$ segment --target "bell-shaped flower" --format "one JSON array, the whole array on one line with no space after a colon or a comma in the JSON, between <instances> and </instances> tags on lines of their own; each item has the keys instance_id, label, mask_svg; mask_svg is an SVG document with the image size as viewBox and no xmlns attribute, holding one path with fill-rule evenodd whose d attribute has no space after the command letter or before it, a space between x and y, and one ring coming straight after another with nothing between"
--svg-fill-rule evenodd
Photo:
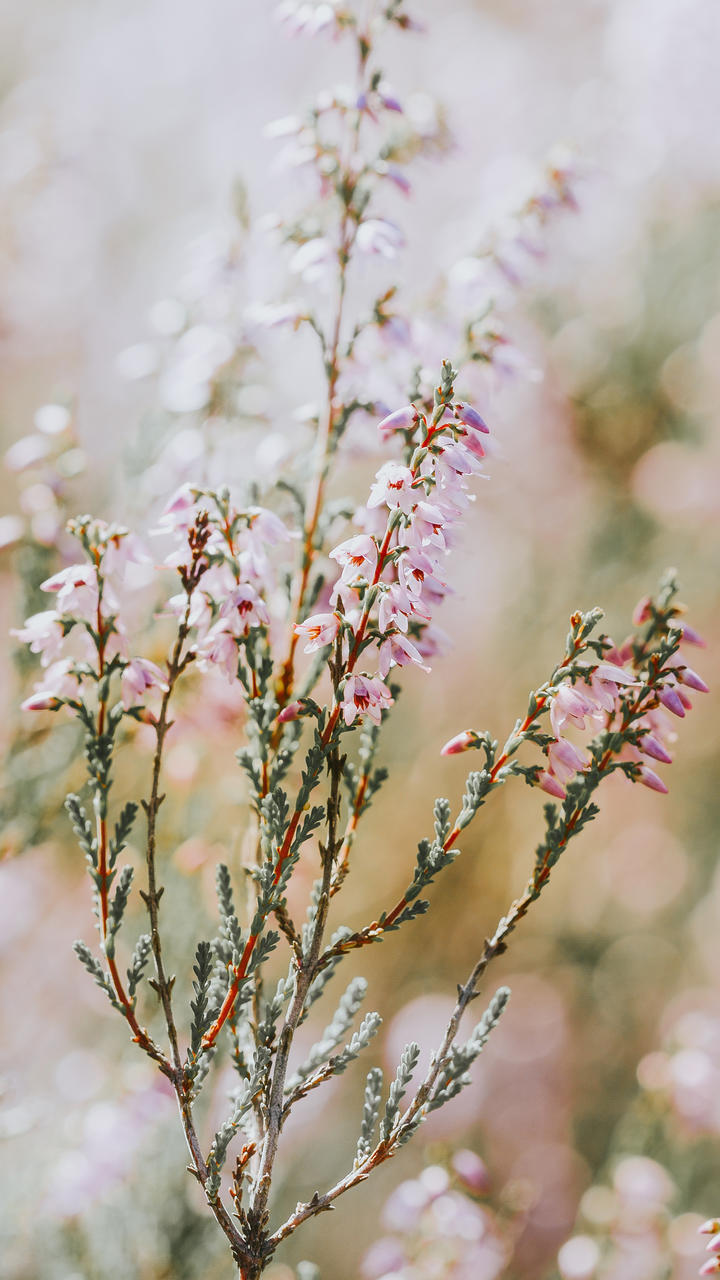
<instances>
[{"instance_id":1,"label":"bell-shaped flower","mask_svg":"<svg viewBox=\"0 0 720 1280\"><path fill-rule=\"evenodd\" d=\"M341 703L342 712L346 725L351 725L358 715L362 716L367 714L376 725L381 724L382 711L390 708L394 701L387 686L379 678L360 675L349 675L344 685Z\"/></svg>"},{"instance_id":2,"label":"bell-shaped flower","mask_svg":"<svg viewBox=\"0 0 720 1280\"><path fill-rule=\"evenodd\" d=\"M64 636L64 630L60 616L55 610L47 610L31 615L25 622L22 628L11 629L10 634L29 645L31 651L40 655L41 664L44 668L59 658L62 652Z\"/></svg>"},{"instance_id":3,"label":"bell-shaped flower","mask_svg":"<svg viewBox=\"0 0 720 1280\"><path fill-rule=\"evenodd\" d=\"M56 594L57 600L57 610L59 614L73 616L89 622L96 622L99 598L97 569L91 563L83 563L71 565L48 578L41 585L42 590ZM117 606L117 601L111 592L104 591L105 602L112 608Z\"/></svg>"},{"instance_id":4,"label":"bell-shaped flower","mask_svg":"<svg viewBox=\"0 0 720 1280\"><path fill-rule=\"evenodd\" d=\"M395 633L384 639L379 648L379 673L383 680L387 677L390 669L393 665L402 666L413 664L418 665L422 670L429 672L430 668L424 664L421 653L408 637L399 633Z\"/></svg>"},{"instance_id":5,"label":"bell-shaped flower","mask_svg":"<svg viewBox=\"0 0 720 1280\"><path fill-rule=\"evenodd\" d=\"M238 637L247 636L251 627L268 625L270 620L267 606L252 586L248 583L241 583L233 589L221 607L220 613L225 629Z\"/></svg>"},{"instance_id":6,"label":"bell-shaped flower","mask_svg":"<svg viewBox=\"0 0 720 1280\"><path fill-rule=\"evenodd\" d=\"M311 653L333 643L337 636L340 625L339 616L335 613L319 613L309 617L295 626L295 634L307 640L304 650L305 653Z\"/></svg>"},{"instance_id":7,"label":"bell-shaped flower","mask_svg":"<svg viewBox=\"0 0 720 1280\"><path fill-rule=\"evenodd\" d=\"M350 538L340 544L329 553L330 557L336 561L341 568L343 581L347 582L359 576L363 576L370 579L374 576L378 559L378 550L374 539L368 535L360 534Z\"/></svg>"},{"instance_id":8,"label":"bell-shaped flower","mask_svg":"<svg viewBox=\"0 0 720 1280\"><path fill-rule=\"evenodd\" d=\"M375 481L371 488L367 506L371 508L385 505L392 510L398 508L409 515L419 496L418 490L412 488L414 476L410 469L398 463L391 461L386 463L378 470Z\"/></svg>"},{"instance_id":9,"label":"bell-shaped flower","mask_svg":"<svg viewBox=\"0 0 720 1280\"><path fill-rule=\"evenodd\" d=\"M138 657L130 660L124 668L121 677L121 693L123 705L126 710L137 703L141 702L147 690L155 688L166 692L168 688L165 674L155 663Z\"/></svg>"}]
</instances>

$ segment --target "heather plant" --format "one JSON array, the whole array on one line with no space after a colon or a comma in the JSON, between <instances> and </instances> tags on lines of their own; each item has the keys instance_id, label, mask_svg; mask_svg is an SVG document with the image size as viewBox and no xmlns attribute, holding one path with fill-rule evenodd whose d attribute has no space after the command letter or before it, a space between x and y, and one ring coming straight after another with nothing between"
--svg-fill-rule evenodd
<instances>
[{"instance_id":1,"label":"heather plant","mask_svg":"<svg viewBox=\"0 0 720 1280\"><path fill-rule=\"evenodd\" d=\"M156 553L124 525L82 514L69 522L69 562L41 583L53 606L32 614L15 634L38 656L44 673L23 705L28 712L70 714L82 733L86 782L65 804L88 868L100 945L76 944L78 958L175 1093L193 1175L244 1279L257 1280L286 1239L397 1154L431 1114L458 1096L508 1002L508 989L485 992L485 972L543 891L568 843L598 814L599 788L613 774L663 793L667 788L653 765L671 763L672 717L683 718L703 680L685 661L685 646L703 642L683 620L673 573L634 609L632 634L618 645L600 630L601 610L575 611L555 667L540 681L501 744L487 728L463 728L441 749L446 756L480 752L455 801L438 798L427 814L428 832L408 863L408 887L395 903L379 897L372 920L353 930L337 919L338 901L355 858L362 820L380 787L393 785L381 756L383 731L401 696L448 646L435 618L449 589L446 567L485 465L490 429L475 403L483 372L502 373L513 358L496 299L518 283L549 215L574 206L569 168L556 165L501 240L481 247L462 270L473 300L464 311L438 285L422 317L405 313L392 286L352 309L371 260L392 261L404 242L403 230L383 213L389 189L407 193L406 161L441 149L441 137L413 129L379 65L376 45L386 27L413 35L414 24L399 2L369 15L331 4L283 5L281 17L291 27L349 43L356 66L356 84L319 95L306 116L277 121L271 133L286 140L288 163L309 175L310 201L272 227L302 295L249 310L232 342L196 325L179 339L187 361L175 407L227 420L230 395L262 330L279 325L313 335L326 382L311 455L298 454L264 491L242 457L236 484L221 483L209 462L168 497L152 531ZM286 1120L295 1107L370 1049L382 1021L375 1011L358 1018L368 984L353 977L304 1061L293 1054L296 1034L347 958L426 914L431 883L458 857L460 837L498 790L521 781L547 795L528 881L474 956L444 1033L423 1073L418 1043L406 1045L390 1082L371 1064L358 1111L357 1142L344 1174L329 1188L313 1189L283 1221L274 1219L272 1197ZM163 766L178 697L216 698L219 683L237 724L237 762L244 774L255 833L248 910L239 905L238 868L217 867L218 922L214 936L189 946L184 965L194 975L192 1000L184 1008L166 962L167 938L180 930L163 895ZM363 505L334 496L337 465L373 418L383 459ZM154 743L145 792L124 803L116 801L116 772L140 725ZM238 1077L227 1116L213 1135L205 1133L198 1102L213 1070L226 1058ZM148 913L148 932L127 939L126 911L134 890L134 869L122 856L141 828L145 871L139 893ZM290 907L299 869L316 869L303 919ZM485 1008L473 1025L460 1030L466 1012L483 995ZM160 649L171 631L164 662L145 656Z\"/></svg>"}]
</instances>

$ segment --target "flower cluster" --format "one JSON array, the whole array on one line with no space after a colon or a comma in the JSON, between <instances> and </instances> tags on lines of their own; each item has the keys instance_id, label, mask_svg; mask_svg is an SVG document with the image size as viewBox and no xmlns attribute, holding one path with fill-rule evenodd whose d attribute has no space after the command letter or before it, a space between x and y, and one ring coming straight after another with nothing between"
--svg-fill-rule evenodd
<instances>
[{"instance_id":1,"label":"flower cluster","mask_svg":"<svg viewBox=\"0 0 720 1280\"><path fill-rule=\"evenodd\" d=\"M188 566L193 553L191 534L201 516L206 520L206 537L203 550L205 566L201 581L190 591L188 585L168 602L168 610L179 618L186 617L194 637L192 648L199 670L218 669L231 683L238 678L239 652L252 633L265 633L271 622L268 598L274 587L274 571L270 556L271 549L292 539L292 534L280 518L271 511L258 506L241 511L233 504L228 488L213 492L185 484L173 495L160 518L156 532L170 536L173 547L164 560L166 565L180 569Z\"/></svg>"},{"instance_id":2,"label":"flower cluster","mask_svg":"<svg viewBox=\"0 0 720 1280\"><path fill-rule=\"evenodd\" d=\"M449 589L442 564L456 537L458 525L469 503L468 478L482 471L482 437L489 429L474 408L453 398L453 369L445 363L442 383L436 389L434 413L428 416L413 404L394 412L378 424L381 440L398 437L404 442L404 462L386 461L378 471L366 506L355 518L366 530L345 540L328 553L341 569L329 595L334 611L314 614L295 626L296 634L305 640L308 654L341 636L347 676L342 689L342 713L347 725L366 713L379 724L381 712L392 704L391 692L384 682L393 666L416 665L427 672L426 658L436 652L441 642L431 624L434 611ZM357 674L355 668L361 653L377 661L377 674Z\"/></svg>"},{"instance_id":3,"label":"flower cluster","mask_svg":"<svg viewBox=\"0 0 720 1280\"><path fill-rule=\"evenodd\" d=\"M147 690L167 688L162 671L148 659L130 656L127 615L132 609L133 596L146 585L151 559L140 540L127 529L84 517L69 524L69 530L81 543L87 559L67 566L41 583L41 589L55 598L55 607L30 616L22 627L11 632L39 656L44 672L30 697L22 704L25 710L56 710L65 704L78 708L82 685L88 681L100 682L117 670L120 674L122 705L126 711L144 702Z\"/></svg>"}]
</instances>

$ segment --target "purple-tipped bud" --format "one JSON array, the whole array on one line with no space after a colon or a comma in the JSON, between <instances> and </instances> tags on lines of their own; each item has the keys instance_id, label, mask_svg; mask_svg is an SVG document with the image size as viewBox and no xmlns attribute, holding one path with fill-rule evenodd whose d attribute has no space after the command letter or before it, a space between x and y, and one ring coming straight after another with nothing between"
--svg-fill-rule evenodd
<instances>
[{"instance_id":1,"label":"purple-tipped bud","mask_svg":"<svg viewBox=\"0 0 720 1280\"><path fill-rule=\"evenodd\" d=\"M685 708L681 699L676 689L667 687L663 689L659 695L661 704L675 715L681 718L685 717Z\"/></svg>"},{"instance_id":2,"label":"purple-tipped bud","mask_svg":"<svg viewBox=\"0 0 720 1280\"><path fill-rule=\"evenodd\" d=\"M277 717L277 723L282 724L295 720L304 713L305 708L302 701L296 701L289 704L281 711Z\"/></svg>"},{"instance_id":3,"label":"purple-tipped bud","mask_svg":"<svg viewBox=\"0 0 720 1280\"><path fill-rule=\"evenodd\" d=\"M720 1234L716 1234L708 1243L706 1247L707 1251L716 1255L720 1254Z\"/></svg>"},{"instance_id":4,"label":"purple-tipped bud","mask_svg":"<svg viewBox=\"0 0 720 1280\"><path fill-rule=\"evenodd\" d=\"M699 1269L699 1275L703 1276L713 1274L720 1272L720 1257L712 1257Z\"/></svg>"},{"instance_id":5,"label":"purple-tipped bud","mask_svg":"<svg viewBox=\"0 0 720 1280\"><path fill-rule=\"evenodd\" d=\"M702 636L693 628L686 624L681 624L682 630L682 641L691 645L702 648L707 648L706 642Z\"/></svg>"},{"instance_id":6,"label":"purple-tipped bud","mask_svg":"<svg viewBox=\"0 0 720 1280\"><path fill-rule=\"evenodd\" d=\"M655 738L651 734L646 734L638 742L639 749L645 754L662 763L671 764L673 759L662 744Z\"/></svg>"},{"instance_id":7,"label":"purple-tipped bud","mask_svg":"<svg viewBox=\"0 0 720 1280\"><path fill-rule=\"evenodd\" d=\"M448 741L441 749L440 753L443 757L461 753L467 750L475 748L478 744L478 736L473 730L465 730Z\"/></svg>"},{"instance_id":8,"label":"purple-tipped bud","mask_svg":"<svg viewBox=\"0 0 720 1280\"><path fill-rule=\"evenodd\" d=\"M709 692L709 688L703 679L690 667L686 667L678 672L678 679L685 685L694 690L701 692Z\"/></svg>"},{"instance_id":9,"label":"purple-tipped bud","mask_svg":"<svg viewBox=\"0 0 720 1280\"><path fill-rule=\"evenodd\" d=\"M548 794L559 799L565 799L566 795L565 789L553 775L546 771L542 771L538 777L537 784L540 788Z\"/></svg>"},{"instance_id":10,"label":"purple-tipped bud","mask_svg":"<svg viewBox=\"0 0 720 1280\"><path fill-rule=\"evenodd\" d=\"M409 405L395 411L384 418L378 425L378 431L382 440L387 441L393 433L410 430L417 424L419 417L418 411L414 405Z\"/></svg>"},{"instance_id":11,"label":"purple-tipped bud","mask_svg":"<svg viewBox=\"0 0 720 1280\"><path fill-rule=\"evenodd\" d=\"M457 419L465 425L486 434L491 433L489 428L479 413L472 407L462 402L457 402L455 409L455 415Z\"/></svg>"},{"instance_id":12,"label":"purple-tipped bud","mask_svg":"<svg viewBox=\"0 0 720 1280\"><path fill-rule=\"evenodd\" d=\"M720 1232L720 1218L714 1218L706 1221L698 1228L698 1233L713 1235Z\"/></svg>"},{"instance_id":13,"label":"purple-tipped bud","mask_svg":"<svg viewBox=\"0 0 720 1280\"><path fill-rule=\"evenodd\" d=\"M647 787L662 794L668 794L668 789L662 780L653 770L646 766L642 765L639 770L638 781Z\"/></svg>"}]
</instances>

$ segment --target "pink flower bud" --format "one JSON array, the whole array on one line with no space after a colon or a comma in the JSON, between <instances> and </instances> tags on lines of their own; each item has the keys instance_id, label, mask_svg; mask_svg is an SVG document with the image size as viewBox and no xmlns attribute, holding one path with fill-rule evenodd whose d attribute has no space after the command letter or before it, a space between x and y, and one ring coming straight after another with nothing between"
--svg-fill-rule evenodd
<instances>
[{"instance_id":1,"label":"pink flower bud","mask_svg":"<svg viewBox=\"0 0 720 1280\"><path fill-rule=\"evenodd\" d=\"M414 405L408 405L389 414L378 424L378 431L382 441L387 441L394 433L408 431L415 427L418 421L419 415L418 411Z\"/></svg>"},{"instance_id":2,"label":"pink flower bud","mask_svg":"<svg viewBox=\"0 0 720 1280\"><path fill-rule=\"evenodd\" d=\"M673 758L659 741L651 735L647 734L642 737L638 742L638 746L640 751L662 763L671 764Z\"/></svg>"},{"instance_id":3,"label":"pink flower bud","mask_svg":"<svg viewBox=\"0 0 720 1280\"><path fill-rule=\"evenodd\" d=\"M457 402L455 408L455 415L457 419L465 425L486 434L490 434L490 430L481 415L472 407L462 402Z\"/></svg>"},{"instance_id":4,"label":"pink flower bud","mask_svg":"<svg viewBox=\"0 0 720 1280\"><path fill-rule=\"evenodd\" d=\"M720 1272L720 1257L712 1257L700 1268L699 1273L702 1276L713 1274Z\"/></svg>"},{"instance_id":5,"label":"pink flower bud","mask_svg":"<svg viewBox=\"0 0 720 1280\"><path fill-rule=\"evenodd\" d=\"M466 730L451 738L441 749L440 753L443 757L461 753L477 746L477 734L471 730Z\"/></svg>"},{"instance_id":6,"label":"pink flower bud","mask_svg":"<svg viewBox=\"0 0 720 1280\"><path fill-rule=\"evenodd\" d=\"M705 1221L698 1229L698 1234L707 1234L714 1235L720 1231L720 1218L714 1218Z\"/></svg>"},{"instance_id":7,"label":"pink flower bud","mask_svg":"<svg viewBox=\"0 0 720 1280\"><path fill-rule=\"evenodd\" d=\"M702 636L693 628L686 624L681 624L682 634L682 641L700 648L706 648L706 642Z\"/></svg>"},{"instance_id":8,"label":"pink flower bud","mask_svg":"<svg viewBox=\"0 0 720 1280\"><path fill-rule=\"evenodd\" d=\"M651 613L651 597L646 595L640 599L636 605L632 615L632 622L636 627L649 620Z\"/></svg>"},{"instance_id":9,"label":"pink flower bud","mask_svg":"<svg viewBox=\"0 0 720 1280\"><path fill-rule=\"evenodd\" d=\"M660 692L660 702L671 712L682 719L685 715L685 709L678 693L675 689L667 687Z\"/></svg>"},{"instance_id":10,"label":"pink flower bud","mask_svg":"<svg viewBox=\"0 0 720 1280\"><path fill-rule=\"evenodd\" d=\"M678 672L678 679L684 684L697 691L704 692L708 692L709 688L703 679L690 667L686 667Z\"/></svg>"},{"instance_id":11,"label":"pink flower bud","mask_svg":"<svg viewBox=\"0 0 720 1280\"><path fill-rule=\"evenodd\" d=\"M303 712L303 703L300 701L296 701L289 704L281 711L277 717L277 722L281 724L296 720Z\"/></svg>"},{"instance_id":12,"label":"pink flower bud","mask_svg":"<svg viewBox=\"0 0 720 1280\"><path fill-rule=\"evenodd\" d=\"M540 773L537 781L537 785L548 794L560 799L565 799L566 794L565 789L552 774L546 771Z\"/></svg>"},{"instance_id":13,"label":"pink flower bud","mask_svg":"<svg viewBox=\"0 0 720 1280\"><path fill-rule=\"evenodd\" d=\"M720 1234L716 1234L708 1243L706 1247L707 1251L713 1254L720 1254Z\"/></svg>"},{"instance_id":14,"label":"pink flower bud","mask_svg":"<svg viewBox=\"0 0 720 1280\"><path fill-rule=\"evenodd\" d=\"M668 794L668 789L662 780L653 770L643 764L639 769L638 781L650 789L663 794Z\"/></svg>"},{"instance_id":15,"label":"pink flower bud","mask_svg":"<svg viewBox=\"0 0 720 1280\"><path fill-rule=\"evenodd\" d=\"M62 701L52 694L46 691L40 690L21 703L21 710L32 711L57 710L63 705Z\"/></svg>"}]
</instances>

